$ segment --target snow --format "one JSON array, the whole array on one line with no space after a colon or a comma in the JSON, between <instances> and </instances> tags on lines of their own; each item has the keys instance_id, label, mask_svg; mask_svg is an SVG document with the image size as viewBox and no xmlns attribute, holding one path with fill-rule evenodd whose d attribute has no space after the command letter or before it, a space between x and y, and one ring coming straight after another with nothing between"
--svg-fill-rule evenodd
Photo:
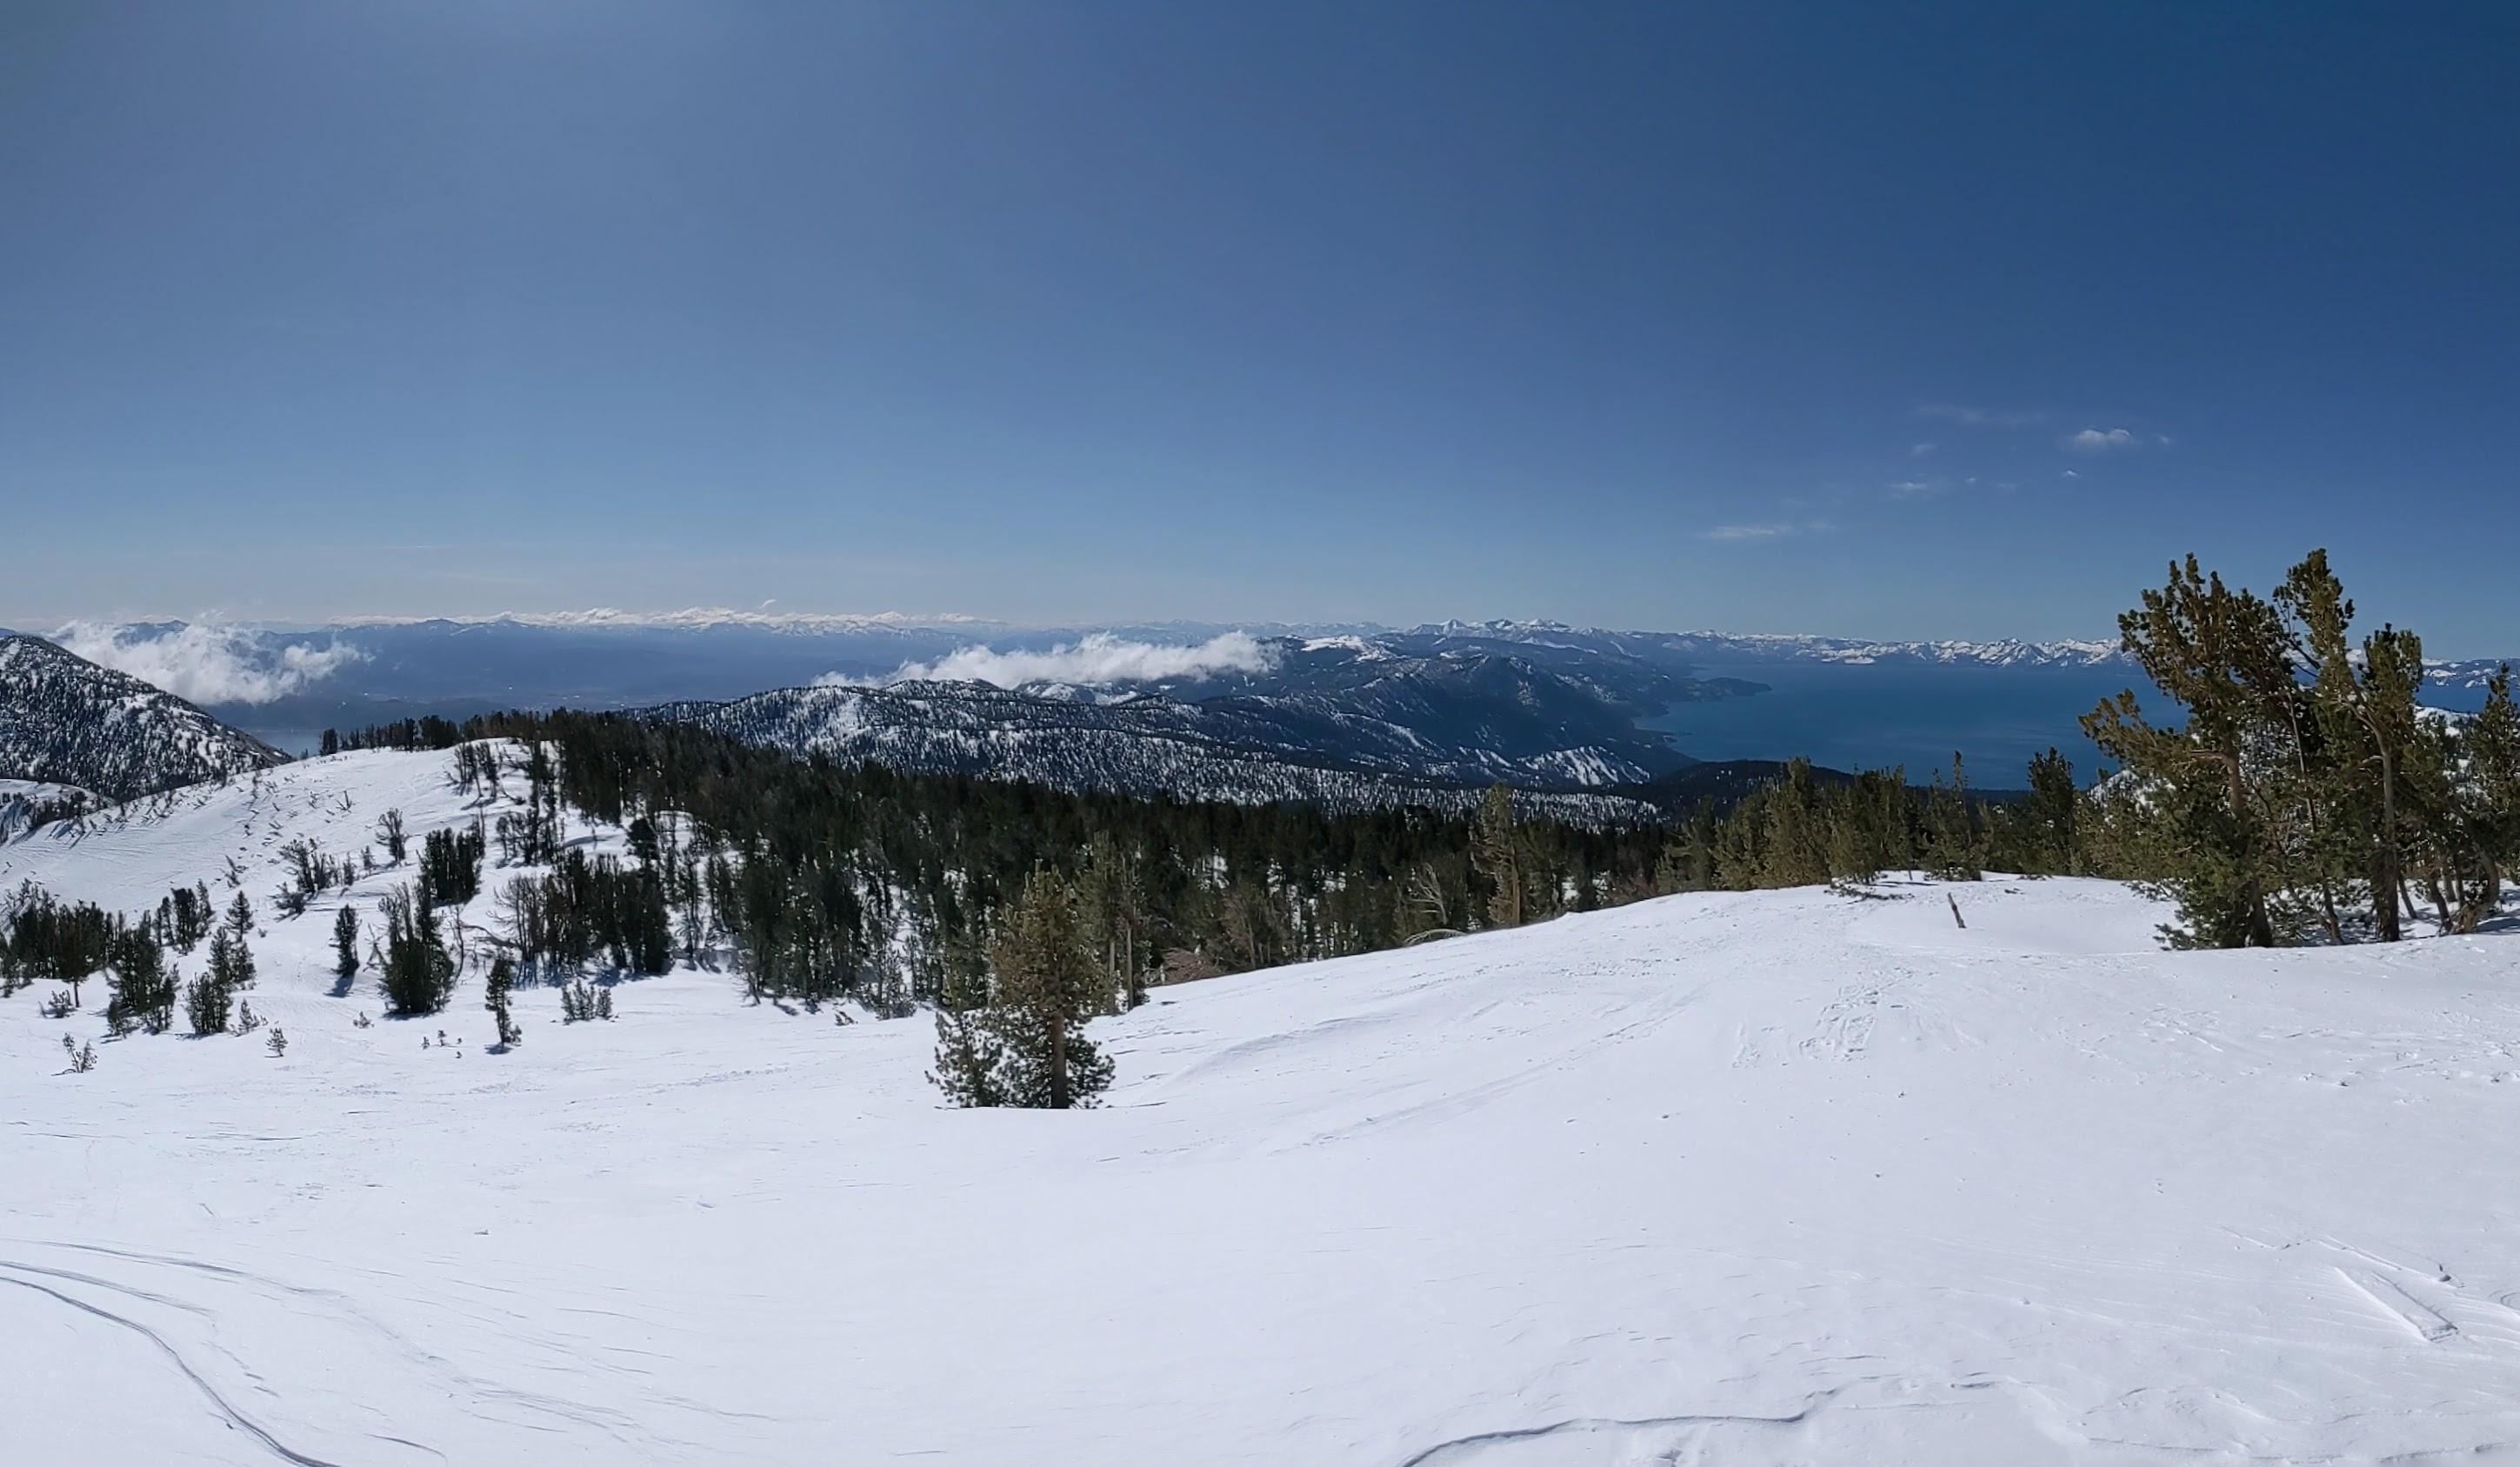
<instances>
[{"instance_id":1,"label":"snow","mask_svg":"<svg viewBox=\"0 0 2520 1467\"><path fill-rule=\"evenodd\" d=\"M104 803L101 797L77 786L55 782L0 778L0 845L25 832L39 808L68 800L81 801L91 806Z\"/></svg>"},{"instance_id":2,"label":"snow","mask_svg":"<svg viewBox=\"0 0 2520 1467\"><path fill-rule=\"evenodd\" d=\"M925 1081L932 1030L744 1006L732 976L688 970L618 987L616 1023L561 1026L550 990L521 990L522 1048L492 1056L475 979L442 1018L353 1026L374 993L329 998L328 911L268 925L254 1003L291 1036L279 1059L255 1037L104 1039L93 1013L44 1022L29 993L0 1002L0 1417L8 1460L117 1463L1342 1463L1546 1467L1581 1463L2109 1464L2473 1460L2520 1451L2519 999L2510 934L2326 951L2170 955L2153 948L2160 910L2112 883L2058 880L1675 897L1519 930L1179 987L1095 1030L1119 1062L1107 1108L1074 1114L943 1111ZM437 756L356 755L275 771L250 813L239 792L151 828L0 847L0 862L68 895L133 901L249 854L318 819L292 778L433 822L467 818ZM62 1074L62 1032L98 1041L95 1072Z\"/></svg>"}]
</instances>

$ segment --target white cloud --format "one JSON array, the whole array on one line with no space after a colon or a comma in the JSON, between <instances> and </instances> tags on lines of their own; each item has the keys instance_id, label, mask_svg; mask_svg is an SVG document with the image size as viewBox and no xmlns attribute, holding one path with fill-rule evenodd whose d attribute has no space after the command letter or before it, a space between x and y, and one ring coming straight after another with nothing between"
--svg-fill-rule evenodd
<instances>
[{"instance_id":1,"label":"white cloud","mask_svg":"<svg viewBox=\"0 0 2520 1467\"><path fill-rule=\"evenodd\" d=\"M2134 446L2139 440L2132 430L2122 427L2106 429L2085 428L2075 433L2066 441L2069 447L2081 452L2100 452L2118 448Z\"/></svg>"},{"instance_id":2,"label":"white cloud","mask_svg":"<svg viewBox=\"0 0 2520 1467\"><path fill-rule=\"evenodd\" d=\"M1915 443L1911 450L1912 455L1920 457L1928 455L1935 451L1937 444L1929 441Z\"/></svg>"},{"instance_id":3,"label":"white cloud","mask_svg":"<svg viewBox=\"0 0 2520 1467\"><path fill-rule=\"evenodd\" d=\"M368 655L363 649L338 641L321 647L292 643L274 647L260 644L252 633L239 627L189 623L165 633L92 622L72 622L54 633L51 640L80 657L139 679L197 704L262 704L292 694Z\"/></svg>"},{"instance_id":4,"label":"white cloud","mask_svg":"<svg viewBox=\"0 0 2520 1467\"><path fill-rule=\"evenodd\" d=\"M2081 477L2080 471L2070 468L2063 471L2063 477L2073 479Z\"/></svg>"},{"instance_id":5,"label":"white cloud","mask_svg":"<svg viewBox=\"0 0 2520 1467\"><path fill-rule=\"evenodd\" d=\"M1906 500L1930 497L1938 492L1936 486L1929 481L1918 479L1912 479L1893 483L1887 487L1892 498Z\"/></svg>"},{"instance_id":6,"label":"white cloud","mask_svg":"<svg viewBox=\"0 0 2520 1467\"><path fill-rule=\"evenodd\" d=\"M1201 644L1158 644L1126 640L1100 631L1045 650L997 650L984 645L962 647L931 663L905 663L882 682L930 681L972 681L1010 689L1039 682L1088 686L1203 676L1223 672L1257 672L1271 664L1271 649L1244 632L1228 632ZM852 681L835 674L820 680L827 685Z\"/></svg>"}]
</instances>

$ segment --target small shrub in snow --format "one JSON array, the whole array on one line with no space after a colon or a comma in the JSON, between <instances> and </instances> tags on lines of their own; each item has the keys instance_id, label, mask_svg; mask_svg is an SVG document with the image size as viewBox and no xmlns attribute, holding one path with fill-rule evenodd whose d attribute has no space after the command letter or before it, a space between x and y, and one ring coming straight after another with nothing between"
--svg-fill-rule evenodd
<instances>
[{"instance_id":1,"label":"small shrub in snow","mask_svg":"<svg viewBox=\"0 0 2520 1467\"><path fill-rule=\"evenodd\" d=\"M288 1047L284 1030L278 1026L273 1026L266 1042L266 1047L273 1058L283 1057Z\"/></svg>"},{"instance_id":2,"label":"small shrub in snow","mask_svg":"<svg viewBox=\"0 0 2520 1467\"><path fill-rule=\"evenodd\" d=\"M62 1039L70 1073L86 1073L95 1069L97 1057L91 1045L80 1044L66 1034Z\"/></svg>"}]
</instances>

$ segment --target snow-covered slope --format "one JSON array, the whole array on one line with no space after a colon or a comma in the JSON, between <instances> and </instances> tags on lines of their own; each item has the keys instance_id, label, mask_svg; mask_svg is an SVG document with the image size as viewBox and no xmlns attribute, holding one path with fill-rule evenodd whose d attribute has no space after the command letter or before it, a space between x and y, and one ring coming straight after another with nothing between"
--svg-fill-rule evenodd
<instances>
[{"instance_id":1,"label":"snow-covered slope","mask_svg":"<svg viewBox=\"0 0 2520 1467\"><path fill-rule=\"evenodd\" d=\"M924 1022L847 1025L742 1004L731 976L692 971L622 986L616 1023L560 1026L551 991L521 992L522 1048L491 1056L475 980L438 1019L353 1025L374 996L330 997L320 911L259 938L256 1003L292 1041L275 1059L257 1037L104 1039L93 1013L46 1022L27 994L0 1001L0 1457L88 1463L943 1463L1954 1464L2473 1461L2520 1450L2519 1001L2513 934L2342 951L2171 955L2152 949L2153 907L2104 882L1893 887L1893 901L1802 892L1672 898L1527 929L1165 990L1148 1008L1097 1025L1121 1074L1106 1110L1062 1114L939 1110ZM293 767L202 804L0 848L0 875L104 901L147 900L224 851L252 863L347 796L340 843L389 800L429 822L467 818L435 758L364 753ZM95 1072L62 1074L62 1033L98 1042Z\"/></svg>"},{"instance_id":2,"label":"snow-covered slope","mask_svg":"<svg viewBox=\"0 0 2520 1467\"><path fill-rule=\"evenodd\" d=\"M0 634L0 778L71 784L118 798L269 767L287 757L179 698L129 676L93 664L40 638Z\"/></svg>"},{"instance_id":3,"label":"snow-covered slope","mask_svg":"<svg viewBox=\"0 0 2520 1467\"><path fill-rule=\"evenodd\" d=\"M108 803L93 792L73 785L36 780L0 778L0 843L5 843L27 830L39 816L68 806L93 807Z\"/></svg>"},{"instance_id":4,"label":"snow-covered slope","mask_svg":"<svg viewBox=\"0 0 2520 1467\"><path fill-rule=\"evenodd\" d=\"M953 773L1024 779L1067 790L1244 802L1306 801L1341 810L1419 803L1439 809L1466 809L1494 781L1530 789L1528 807L1580 822L1651 819L1654 812L1635 800L1586 791L1645 778L1684 761L1602 728L1603 710L1595 704L1589 725L1526 718L1519 746L1489 734L1528 706L1489 690L1458 703L1424 696L1400 716L1346 689L1334 694L1223 695L1189 702L1155 694L1110 703L1002 689L982 684L923 682L877 688L828 686L780 689L723 703L677 703L647 710L640 716L684 723L800 756L814 752L919 773Z\"/></svg>"}]
</instances>

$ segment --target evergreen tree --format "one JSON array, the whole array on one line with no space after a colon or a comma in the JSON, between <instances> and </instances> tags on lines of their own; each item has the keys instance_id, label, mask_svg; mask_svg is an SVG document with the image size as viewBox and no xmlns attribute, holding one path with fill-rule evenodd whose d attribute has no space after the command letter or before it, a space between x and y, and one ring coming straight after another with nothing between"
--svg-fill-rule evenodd
<instances>
[{"instance_id":1,"label":"evergreen tree","mask_svg":"<svg viewBox=\"0 0 2520 1467\"><path fill-rule=\"evenodd\" d=\"M2120 617L2121 644L2157 689L2186 712L2183 728L2158 728L2145 719L2132 690L2122 692L2082 719L2088 736L2141 782L2145 799L2172 833L2162 850L2172 861L2161 881L2178 903L2178 920L2164 929L2175 945L2186 947L2271 946L2277 940L2268 893L2275 864L2264 785L2263 736L2268 723L2288 721L2295 691L2283 627L2272 605L2245 591L2228 589L2218 574L2207 576L2192 556L2172 567L2164 589L2142 593L2141 605Z\"/></svg>"},{"instance_id":2,"label":"evergreen tree","mask_svg":"<svg viewBox=\"0 0 2520 1467\"><path fill-rule=\"evenodd\" d=\"M338 912L334 926L337 977L345 988L354 978L360 966L358 948L360 925L356 910L345 902Z\"/></svg>"},{"instance_id":3,"label":"evergreen tree","mask_svg":"<svg viewBox=\"0 0 2520 1467\"><path fill-rule=\"evenodd\" d=\"M1512 806L1510 789L1501 783L1492 785L1480 803L1474 818L1471 853L1472 867L1489 888L1488 914L1491 926L1512 927L1525 921L1528 878L1524 841Z\"/></svg>"},{"instance_id":4,"label":"evergreen tree","mask_svg":"<svg viewBox=\"0 0 2520 1467\"><path fill-rule=\"evenodd\" d=\"M452 993L456 976L454 959L445 948L432 911L409 886L387 893L382 908L385 924L380 979L390 1011L405 1015L423 1015L441 1011Z\"/></svg>"},{"instance_id":5,"label":"evergreen tree","mask_svg":"<svg viewBox=\"0 0 2520 1467\"><path fill-rule=\"evenodd\" d=\"M1102 980L1081 929L1074 887L1056 871L1041 867L1028 876L990 953L996 981L986 1008L940 1006L937 1083L958 1105L999 1104L1059 1109L1091 1105L1111 1080L1112 1064L1081 1032L1086 1021L1105 1005Z\"/></svg>"},{"instance_id":6,"label":"evergreen tree","mask_svg":"<svg viewBox=\"0 0 2520 1467\"><path fill-rule=\"evenodd\" d=\"M2027 768L2028 798L2015 808L2015 819L2026 834L2019 848L2031 863L2018 868L2041 873L2079 874L2078 816L2082 805L2071 764L2054 746L2032 758Z\"/></svg>"},{"instance_id":7,"label":"evergreen tree","mask_svg":"<svg viewBox=\"0 0 2520 1467\"><path fill-rule=\"evenodd\" d=\"M163 1033L170 1025L177 995L177 978L164 961L163 951L155 935L143 926L120 933L113 946L113 992L105 1014L110 1030L120 1037L144 1029L153 1034Z\"/></svg>"},{"instance_id":8,"label":"evergreen tree","mask_svg":"<svg viewBox=\"0 0 2520 1467\"><path fill-rule=\"evenodd\" d=\"M515 967L513 959L503 956L494 959L486 975L484 1006L494 1015L499 1045L502 1049L512 1048L521 1043L521 1034L513 1017L512 1006Z\"/></svg>"},{"instance_id":9,"label":"evergreen tree","mask_svg":"<svg viewBox=\"0 0 2520 1467\"><path fill-rule=\"evenodd\" d=\"M256 968L250 950L244 938L229 927L223 927L212 934L207 963L207 979L224 994L231 996L252 988L256 980Z\"/></svg>"}]
</instances>

